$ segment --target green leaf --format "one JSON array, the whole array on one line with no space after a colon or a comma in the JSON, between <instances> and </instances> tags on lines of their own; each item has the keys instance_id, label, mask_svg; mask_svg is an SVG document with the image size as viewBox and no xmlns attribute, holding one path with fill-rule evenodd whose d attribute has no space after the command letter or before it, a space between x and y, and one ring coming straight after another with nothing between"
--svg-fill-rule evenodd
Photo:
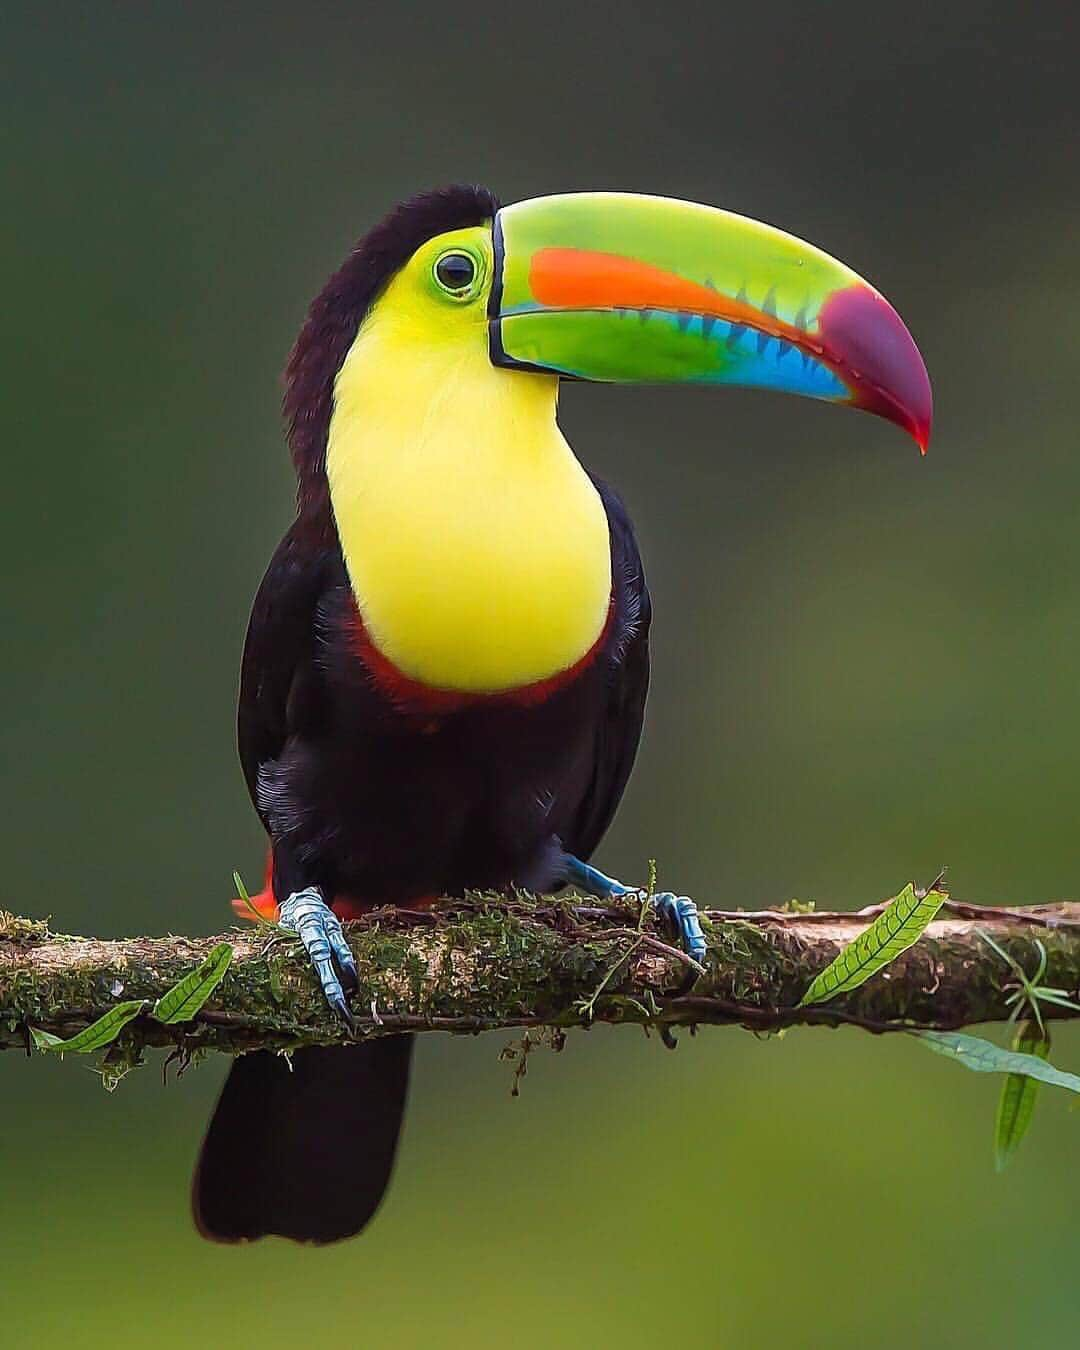
<instances>
[{"instance_id":1,"label":"green leaf","mask_svg":"<svg viewBox=\"0 0 1080 1350\"><path fill-rule=\"evenodd\" d=\"M189 1020L194 1017L223 979L233 959L233 949L229 943L223 942L216 945L204 960L190 973L165 993L156 1003L150 1014L161 1023L170 1024Z\"/></svg>"},{"instance_id":2,"label":"green leaf","mask_svg":"<svg viewBox=\"0 0 1080 1350\"><path fill-rule=\"evenodd\" d=\"M1057 1069L1034 1054L1004 1049L984 1039L960 1033L914 1030L909 1033L919 1038L929 1049L953 1059L975 1072L996 1072L1023 1075L1080 1094L1080 1077Z\"/></svg>"},{"instance_id":3,"label":"green leaf","mask_svg":"<svg viewBox=\"0 0 1080 1350\"><path fill-rule=\"evenodd\" d=\"M1037 1079L1022 1074L1010 1073L1004 1084L998 1105L995 1134L995 1155L997 1172L1003 1171L1020 1144L1030 1125L1040 1085ZM1030 1020L1016 1030L1012 1045L1013 1051L1033 1055L1044 1061L1048 1059L1050 1044L1049 1032Z\"/></svg>"},{"instance_id":4,"label":"green leaf","mask_svg":"<svg viewBox=\"0 0 1080 1350\"><path fill-rule=\"evenodd\" d=\"M842 950L830 965L817 975L801 999L799 1007L827 1001L837 995L857 988L915 943L947 899L945 892L935 889L920 898L913 883L904 888L861 935Z\"/></svg>"},{"instance_id":5,"label":"green leaf","mask_svg":"<svg viewBox=\"0 0 1080 1350\"><path fill-rule=\"evenodd\" d=\"M146 1000L130 1000L115 1005L101 1017L71 1038L63 1039L43 1030L31 1027L30 1031L35 1047L43 1052L66 1053L89 1053L112 1042L127 1023L140 1013L145 1006Z\"/></svg>"}]
</instances>

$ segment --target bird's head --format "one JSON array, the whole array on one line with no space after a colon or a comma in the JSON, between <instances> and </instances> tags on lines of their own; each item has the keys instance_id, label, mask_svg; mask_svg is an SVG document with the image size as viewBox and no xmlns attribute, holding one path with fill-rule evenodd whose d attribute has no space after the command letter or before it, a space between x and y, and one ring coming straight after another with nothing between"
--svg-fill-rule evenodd
<instances>
[{"instance_id":1,"label":"bird's head","mask_svg":"<svg viewBox=\"0 0 1080 1350\"><path fill-rule=\"evenodd\" d=\"M926 367L906 327L884 297L849 268L819 249L779 230L725 210L672 199L625 193L591 192L540 197L503 207L482 188L456 187L418 197L400 206L365 238L315 301L290 360L285 405L302 488L319 493L335 380L362 326L376 325L397 350L421 358L458 351L506 370L590 381L769 388L864 409L899 424L926 450L933 406Z\"/></svg>"}]
</instances>

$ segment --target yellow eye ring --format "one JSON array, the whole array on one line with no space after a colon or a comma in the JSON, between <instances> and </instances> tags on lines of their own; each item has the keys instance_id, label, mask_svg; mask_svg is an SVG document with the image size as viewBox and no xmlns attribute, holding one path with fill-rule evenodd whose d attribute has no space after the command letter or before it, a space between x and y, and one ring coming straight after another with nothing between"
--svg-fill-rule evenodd
<instances>
[{"instance_id":1,"label":"yellow eye ring","mask_svg":"<svg viewBox=\"0 0 1080 1350\"><path fill-rule=\"evenodd\" d=\"M432 275L438 289L448 298L456 300L470 300L477 294L482 277L482 261L466 250L459 247L446 250L437 257L432 268Z\"/></svg>"}]
</instances>

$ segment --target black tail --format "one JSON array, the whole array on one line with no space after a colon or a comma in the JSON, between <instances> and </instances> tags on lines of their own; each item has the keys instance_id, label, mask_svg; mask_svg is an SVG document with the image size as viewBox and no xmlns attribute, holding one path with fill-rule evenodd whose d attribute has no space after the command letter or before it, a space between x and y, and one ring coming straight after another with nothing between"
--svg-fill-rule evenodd
<instances>
[{"instance_id":1,"label":"black tail","mask_svg":"<svg viewBox=\"0 0 1080 1350\"><path fill-rule=\"evenodd\" d=\"M310 1048L293 1053L291 1070L285 1058L263 1051L241 1056L233 1064L205 1138L194 1178L192 1203L196 1225L205 1237L222 1242L236 1242L276 1234L302 1242L327 1243L357 1234L374 1215L389 1182L405 1102L413 1037L406 1035L381 1038L356 1046Z\"/></svg>"}]
</instances>

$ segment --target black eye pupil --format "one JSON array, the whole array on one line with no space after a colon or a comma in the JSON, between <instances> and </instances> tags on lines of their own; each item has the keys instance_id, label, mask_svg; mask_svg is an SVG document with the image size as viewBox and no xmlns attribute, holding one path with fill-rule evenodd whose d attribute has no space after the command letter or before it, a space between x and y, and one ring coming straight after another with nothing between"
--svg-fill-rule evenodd
<instances>
[{"instance_id":1,"label":"black eye pupil","mask_svg":"<svg viewBox=\"0 0 1080 1350\"><path fill-rule=\"evenodd\" d=\"M449 290L456 291L467 288L473 280L475 273L474 261L467 255L452 252L440 258L436 265L435 274L440 284Z\"/></svg>"}]
</instances>

